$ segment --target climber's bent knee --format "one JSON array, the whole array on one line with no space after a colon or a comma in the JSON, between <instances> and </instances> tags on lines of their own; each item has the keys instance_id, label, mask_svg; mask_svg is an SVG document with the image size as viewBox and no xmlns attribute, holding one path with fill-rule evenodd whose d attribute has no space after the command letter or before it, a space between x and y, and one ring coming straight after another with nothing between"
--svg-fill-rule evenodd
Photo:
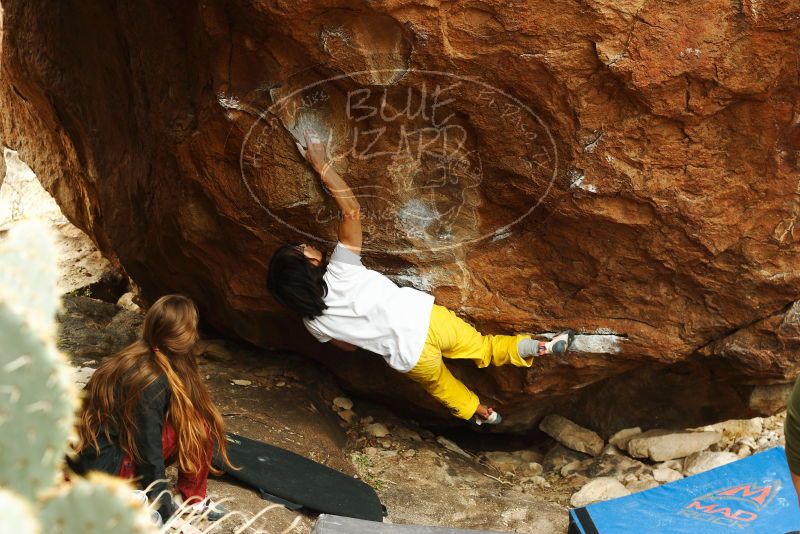
<instances>
[{"instance_id":1,"label":"climber's bent knee","mask_svg":"<svg viewBox=\"0 0 800 534\"><path fill-rule=\"evenodd\" d=\"M406 374L421 385L434 397L449 409L456 417L466 420L470 419L475 413L480 403L478 397L461 382L452 375L448 368L444 365L441 354L433 347L427 344L414 368Z\"/></svg>"}]
</instances>

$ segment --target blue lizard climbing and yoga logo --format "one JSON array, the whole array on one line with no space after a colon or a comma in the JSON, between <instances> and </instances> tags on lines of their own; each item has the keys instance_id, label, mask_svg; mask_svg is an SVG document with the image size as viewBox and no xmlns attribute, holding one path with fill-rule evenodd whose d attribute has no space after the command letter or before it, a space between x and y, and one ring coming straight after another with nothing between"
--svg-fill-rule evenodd
<instances>
[{"instance_id":1,"label":"blue lizard climbing and yoga logo","mask_svg":"<svg viewBox=\"0 0 800 534\"><path fill-rule=\"evenodd\" d=\"M351 188L362 206L362 220L368 232L371 225L381 225L383 242L369 244L384 253L398 254L444 250L488 239L503 239L538 208L550 192L558 172L558 153L555 139L541 118L520 99L483 81L439 71L406 70L401 72L358 71L316 81L307 74L260 91L270 97L263 109L219 98L225 108L246 108L255 119L245 135L240 152L241 178L256 206L301 239L333 244L318 228L327 228L339 211L324 198L325 192L314 188L300 178L306 169L299 154L295 170L276 146L292 141L304 144L304 132L313 131L325 142L333 167L353 178ZM524 154L509 147L501 160L487 161L484 154L488 146L495 154L509 137L526 139ZM363 86L354 81L361 75L377 73L391 75L392 84ZM478 217L477 208L488 202L497 206L489 222Z\"/></svg>"}]
</instances>

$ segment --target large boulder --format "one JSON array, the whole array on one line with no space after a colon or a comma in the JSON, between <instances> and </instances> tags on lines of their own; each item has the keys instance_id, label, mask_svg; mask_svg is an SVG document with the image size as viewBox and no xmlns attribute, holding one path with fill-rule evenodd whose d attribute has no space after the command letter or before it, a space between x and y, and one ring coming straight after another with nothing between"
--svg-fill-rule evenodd
<instances>
[{"instance_id":1,"label":"large boulder","mask_svg":"<svg viewBox=\"0 0 800 534\"><path fill-rule=\"evenodd\" d=\"M630 495L631 492L621 483L614 478L608 477L601 477L590 481L571 497L570 504L573 508L583 507L593 503Z\"/></svg>"},{"instance_id":2,"label":"large boulder","mask_svg":"<svg viewBox=\"0 0 800 534\"><path fill-rule=\"evenodd\" d=\"M368 354L345 354L319 345L267 295L264 282L269 254L287 240L333 245L334 204L296 151L294 141L307 126L321 131L365 207L366 264L427 292L487 332L551 332L566 326L595 335L580 347L593 352L538 359L530 369L477 369L469 363L452 364L456 374L503 412L507 428L533 428L544 414L557 411L605 434L652 420L689 426L779 410L798 365L800 240L797 170L800 145L796 52L800 43L800 7L795 3L631 1L484 3L357 2L348 0L254 2L213 0L175 4L153 0L90 2L4 0L0 61L0 139L29 163L72 222L87 232L115 266L121 265L149 298L179 290L197 299L206 325L262 346L292 348L321 360L350 390L430 414L447 415L420 389Z\"/></svg>"},{"instance_id":3,"label":"large boulder","mask_svg":"<svg viewBox=\"0 0 800 534\"><path fill-rule=\"evenodd\" d=\"M644 432L632 437L628 443L628 453L637 458L648 458L656 462L661 462L685 457L691 454L703 451L721 440L722 436L718 431L699 431L695 432L685 431L674 431L657 429Z\"/></svg>"},{"instance_id":4,"label":"large boulder","mask_svg":"<svg viewBox=\"0 0 800 534\"><path fill-rule=\"evenodd\" d=\"M596 433L580 426L562 416L553 414L545 417L541 422L539 426L540 430L547 434L561 444L573 450L596 456L601 453L605 444L602 438Z\"/></svg>"},{"instance_id":5,"label":"large boulder","mask_svg":"<svg viewBox=\"0 0 800 534\"><path fill-rule=\"evenodd\" d=\"M684 474L688 476L695 475L730 463L739 459L737 455L731 452L725 451L702 451L691 455L685 459L684 466Z\"/></svg>"},{"instance_id":6,"label":"large boulder","mask_svg":"<svg viewBox=\"0 0 800 534\"><path fill-rule=\"evenodd\" d=\"M620 449L627 449L627 446L631 438L642 433L642 429L638 427L637 427L620 430L609 437L609 443L614 446Z\"/></svg>"}]
</instances>

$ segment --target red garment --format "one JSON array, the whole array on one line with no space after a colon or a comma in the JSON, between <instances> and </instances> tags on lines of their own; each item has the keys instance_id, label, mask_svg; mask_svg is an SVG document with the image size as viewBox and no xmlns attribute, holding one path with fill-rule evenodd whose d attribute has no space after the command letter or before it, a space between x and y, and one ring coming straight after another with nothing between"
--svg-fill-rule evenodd
<instances>
[{"instance_id":1,"label":"red garment","mask_svg":"<svg viewBox=\"0 0 800 534\"><path fill-rule=\"evenodd\" d=\"M176 487L186 501L195 496L194 502L198 502L206 497L207 482L213 451L210 441L207 453L207 461L194 473L187 473L178 469L178 478ZM166 466L177 462L178 442L178 436L176 431L169 422L164 422L162 434L162 448ZM136 477L136 466L132 459L125 452L118 475L120 478L132 479Z\"/></svg>"}]
</instances>

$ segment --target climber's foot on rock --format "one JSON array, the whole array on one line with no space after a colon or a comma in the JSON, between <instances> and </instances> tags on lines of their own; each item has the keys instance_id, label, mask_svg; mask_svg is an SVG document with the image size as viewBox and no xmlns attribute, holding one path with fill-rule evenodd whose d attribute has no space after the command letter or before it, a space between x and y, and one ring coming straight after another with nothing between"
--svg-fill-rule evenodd
<instances>
[{"instance_id":1,"label":"climber's foot on rock","mask_svg":"<svg viewBox=\"0 0 800 534\"><path fill-rule=\"evenodd\" d=\"M539 341L539 355L554 354L562 354L569 351L573 343L575 335L574 331L570 330L565 330L552 338L550 341Z\"/></svg>"}]
</instances>

